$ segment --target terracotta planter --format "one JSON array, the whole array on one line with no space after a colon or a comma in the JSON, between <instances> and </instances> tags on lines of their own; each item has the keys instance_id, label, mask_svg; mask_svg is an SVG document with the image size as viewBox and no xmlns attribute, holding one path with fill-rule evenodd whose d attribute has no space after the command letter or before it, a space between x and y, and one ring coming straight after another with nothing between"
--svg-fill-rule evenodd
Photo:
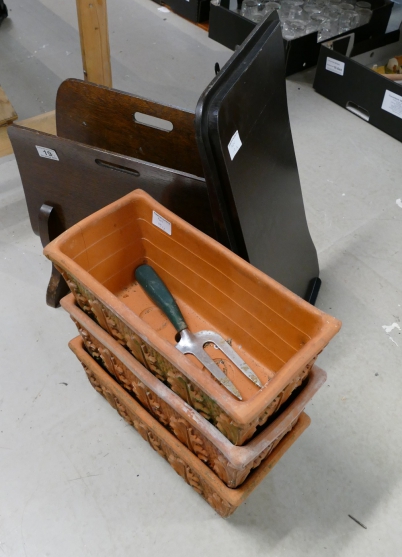
<instances>
[{"instance_id":1,"label":"terracotta planter","mask_svg":"<svg viewBox=\"0 0 402 557\"><path fill-rule=\"evenodd\" d=\"M119 384L135 397L147 411L178 438L189 449L211 468L224 483L233 489L243 483L251 471L266 458L285 435L292 429L306 405L326 380L326 372L313 365L307 384L287 408L271 423L246 444L240 447L234 445L210 423L155 377L126 350L75 305L74 296L70 294L61 301L61 305L70 315L76 324L88 352L117 380Z\"/></svg>"},{"instance_id":2,"label":"terracotta planter","mask_svg":"<svg viewBox=\"0 0 402 557\"><path fill-rule=\"evenodd\" d=\"M315 308L246 262L163 207L142 191L136 190L73 226L46 247L44 253L62 272L82 309L90 315L119 342L128 348L137 359L212 423L234 444L241 445L254 434L290 395L308 373L316 357L340 328L340 322ZM223 367L244 398L238 401L191 357L182 355L175 347L175 330L162 313L156 308L133 278L135 268L145 262L149 263L162 278L176 299L191 330L214 330L230 341L233 347L260 378L264 386L260 389L226 361L213 347L209 347L210 353Z\"/></svg>"},{"instance_id":3,"label":"terracotta planter","mask_svg":"<svg viewBox=\"0 0 402 557\"><path fill-rule=\"evenodd\" d=\"M84 349L82 339L78 336L68 344L80 360L92 385L119 413L129 424L134 426L143 438L150 444L152 448L168 461L175 471L223 517L229 517L266 476L283 455L310 424L310 418L303 412L294 427L277 446L271 454L252 472L243 485L235 489L229 488L198 458L184 445L158 422L115 381L106 373Z\"/></svg>"}]
</instances>

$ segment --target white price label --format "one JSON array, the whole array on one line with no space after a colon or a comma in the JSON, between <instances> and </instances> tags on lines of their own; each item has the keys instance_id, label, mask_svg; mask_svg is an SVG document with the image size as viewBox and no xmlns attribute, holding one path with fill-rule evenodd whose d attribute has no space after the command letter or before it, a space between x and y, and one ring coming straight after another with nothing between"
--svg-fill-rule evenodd
<instances>
[{"instance_id":1,"label":"white price label","mask_svg":"<svg viewBox=\"0 0 402 557\"><path fill-rule=\"evenodd\" d=\"M344 74L345 63L332 58L331 57L327 57L326 62L326 70L330 71L339 75L343 76Z\"/></svg>"},{"instance_id":2,"label":"white price label","mask_svg":"<svg viewBox=\"0 0 402 557\"><path fill-rule=\"evenodd\" d=\"M36 148L40 157L42 157L54 160L59 161L59 159L56 152L52 149L39 146L36 146Z\"/></svg>"},{"instance_id":3,"label":"white price label","mask_svg":"<svg viewBox=\"0 0 402 557\"><path fill-rule=\"evenodd\" d=\"M242 145L238 131L236 131L232 137L228 145L229 154L231 158L232 161L241 147Z\"/></svg>"},{"instance_id":4,"label":"white price label","mask_svg":"<svg viewBox=\"0 0 402 557\"><path fill-rule=\"evenodd\" d=\"M171 222L170 222L160 215L154 211L153 212L152 219L152 223L157 227L164 231L166 233L170 235L172 234L172 227Z\"/></svg>"},{"instance_id":5,"label":"white price label","mask_svg":"<svg viewBox=\"0 0 402 557\"><path fill-rule=\"evenodd\" d=\"M386 111L402 119L402 96L396 94L388 90L386 90L381 108Z\"/></svg>"}]
</instances>

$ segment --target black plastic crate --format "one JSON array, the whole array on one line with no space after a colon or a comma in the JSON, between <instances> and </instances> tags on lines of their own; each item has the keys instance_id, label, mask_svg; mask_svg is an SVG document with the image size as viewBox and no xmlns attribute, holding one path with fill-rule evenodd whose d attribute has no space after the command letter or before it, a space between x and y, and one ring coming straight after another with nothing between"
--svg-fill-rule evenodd
<instances>
[{"instance_id":1,"label":"black plastic crate","mask_svg":"<svg viewBox=\"0 0 402 557\"><path fill-rule=\"evenodd\" d=\"M221 0L220 5L211 4L209 18L209 37L214 40L233 50L240 45L257 24L245 18L235 11L237 7L237 0ZM284 40L286 55L286 75L290 75L316 65L318 60L321 43L317 43L317 32L294 39L290 41ZM385 34L393 5L393 1L375 0L372 3L373 14L369 23L354 30L355 42L361 42ZM278 16L273 14L270 18Z\"/></svg>"},{"instance_id":2,"label":"black plastic crate","mask_svg":"<svg viewBox=\"0 0 402 557\"><path fill-rule=\"evenodd\" d=\"M374 38L364 43L355 43L353 33L341 39L326 42L322 44L314 83L314 87L316 91L381 130L402 142L402 85L392 81L371 69L374 64L383 65L391 58L402 53L402 44L401 31L397 30L378 38Z\"/></svg>"}]
</instances>

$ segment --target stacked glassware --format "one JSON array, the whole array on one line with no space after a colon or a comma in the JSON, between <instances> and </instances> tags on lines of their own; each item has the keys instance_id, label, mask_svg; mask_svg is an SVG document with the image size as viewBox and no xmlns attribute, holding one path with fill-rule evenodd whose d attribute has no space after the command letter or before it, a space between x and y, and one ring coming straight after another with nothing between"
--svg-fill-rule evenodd
<instances>
[{"instance_id":1,"label":"stacked glassware","mask_svg":"<svg viewBox=\"0 0 402 557\"><path fill-rule=\"evenodd\" d=\"M318 43L368 23L372 16L371 4L363 0L350 0L346 1L338 0L280 0L276 1L262 0L244 0L240 11L241 15L257 23L277 10L281 24L283 36L287 41L318 31Z\"/></svg>"}]
</instances>

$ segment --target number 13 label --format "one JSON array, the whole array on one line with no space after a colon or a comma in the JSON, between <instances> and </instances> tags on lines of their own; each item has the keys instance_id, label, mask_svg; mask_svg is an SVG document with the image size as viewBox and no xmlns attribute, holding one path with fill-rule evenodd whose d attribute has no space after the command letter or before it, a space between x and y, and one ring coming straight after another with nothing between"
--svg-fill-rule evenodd
<instances>
[{"instance_id":1,"label":"number 13 label","mask_svg":"<svg viewBox=\"0 0 402 557\"><path fill-rule=\"evenodd\" d=\"M36 146L36 148L40 157L42 157L54 160L59 161L59 159L56 152L52 149L47 148L39 146Z\"/></svg>"}]
</instances>

